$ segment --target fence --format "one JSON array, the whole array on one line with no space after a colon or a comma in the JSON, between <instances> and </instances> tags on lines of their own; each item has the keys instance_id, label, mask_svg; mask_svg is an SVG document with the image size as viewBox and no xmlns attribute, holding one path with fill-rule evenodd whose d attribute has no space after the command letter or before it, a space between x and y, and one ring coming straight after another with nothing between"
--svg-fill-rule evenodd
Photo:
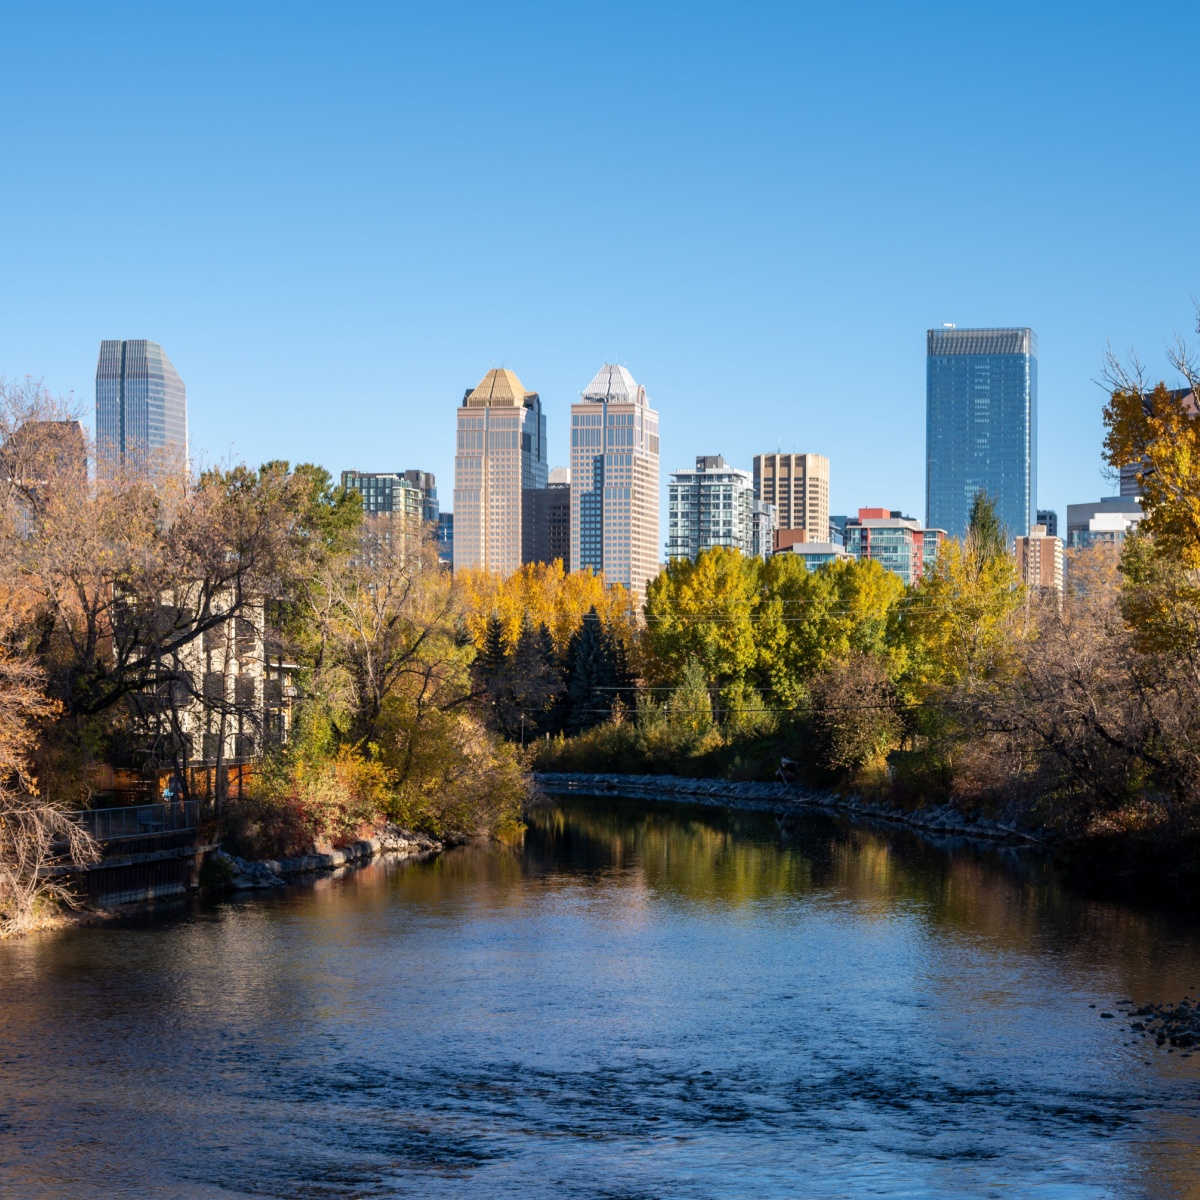
<instances>
[{"instance_id":1,"label":"fence","mask_svg":"<svg viewBox=\"0 0 1200 1200\"><path fill-rule=\"evenodd\" d=\"M190 799L144 805L86 810L77 814L78 822L99 842L139 838L158 837L165 833L182 832L196 829L201 822L212 815L212 806L199 799Z\"/></svg>"}]
</instances>

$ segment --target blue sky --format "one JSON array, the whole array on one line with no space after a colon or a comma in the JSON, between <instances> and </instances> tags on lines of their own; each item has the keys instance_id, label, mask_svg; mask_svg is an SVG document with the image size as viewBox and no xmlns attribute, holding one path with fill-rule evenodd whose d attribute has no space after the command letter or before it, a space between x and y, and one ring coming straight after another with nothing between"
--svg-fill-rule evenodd
<instances>
[{"instance_id":1,"label":"blue sky","mask_svg":"<svg viewBox=\"0 0 1200 1200\"><path fill-rule=\"evenodd\" d=\"M207 462L284 457L369 470L434 469L446 508L452 497L454 406L491 365L511 366L548 408L552 463L567 462L568 406L604 360L626 363L662 413L663 474L714 451L745 467L759 450L815 450L831 457L833 511L883 504L924 515L924 329L943 323L1033 325L1040 339L1040 504L1059 508L1116 489L1101 474L1100 372L1108 343L1163 374L1167 341L1192 330L1200 283L1200 176L1191 49L1200 41L1200 5L1100 3L609 5L7 5L0 104L7 179L0 193L0 377L35 376L92 414L95 359L101 337L150 337L161 342L187 383L192 446Z\"/></svg>"}]
</instances>

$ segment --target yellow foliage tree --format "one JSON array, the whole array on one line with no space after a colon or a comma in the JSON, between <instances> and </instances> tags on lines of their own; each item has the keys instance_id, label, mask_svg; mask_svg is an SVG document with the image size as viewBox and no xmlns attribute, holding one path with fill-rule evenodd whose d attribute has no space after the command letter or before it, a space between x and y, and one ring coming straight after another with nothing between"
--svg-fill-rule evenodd
<instances>
[{"instance_id":1,"label":"yellow foliage tree","mask_svg":"<svg viewBox=\"0 0 1200 1200\"><path fill-rule=\"evenodd\" d=\"M607 585L602 575L590 571L566 572L561 559L549 564L537 563L526 564L506 578L480 569L456 570L454 578L462 600L467 628L478 650L484 647L488 623L493 614L500 620L506 647L510 650L516 646L526 614L535 626L545 625L549 629L556 653L562 654L587 613L594 607L603 624L630 645L632 638L634 615L631 596L622 585Z\"/></svg>"},{"instance_id":2,"label":"yellow foliage tree","mask_svg":"<svg viewBox=\"0 0 1200 1200\"><path fill-rule=\"evenodd\" d=\"M1140 367L1126 368L1110 356L1107 377L1112 389L1104 414L1106 427L1105 454L1112 468L1137 467L1142 506L1146 514L1140 529L1153 538L1157 551L1187 568L1200 568L1200 369L1182 341L1167 356L1188 386L1171 390L1162 381L1152 388L1146 385Z\"/></svg>"}]
</instances>

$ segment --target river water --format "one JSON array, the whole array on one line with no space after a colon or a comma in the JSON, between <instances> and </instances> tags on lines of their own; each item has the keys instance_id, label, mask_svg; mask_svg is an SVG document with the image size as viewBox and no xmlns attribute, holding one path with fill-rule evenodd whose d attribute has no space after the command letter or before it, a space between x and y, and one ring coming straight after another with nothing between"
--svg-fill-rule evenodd
<instances>
[{"instance_id":1,"label":"river water","mask_svg":"<svg viewBox=\"0 0 1200 1200\"><path fill-rule=\"evenodd\" d=\"M961 849L951 853L814 816L783 838L771 818L577 800L536 816L522 847L463 846L429 862L379 863L332 880L0 947L0 1195L7 1197L608 1197L1200 1197L1200 1060L1131 1040L1116 1004L1200 996L1200 930L1181 918L1086 900L1061 888L1046 870Z\"/></svg>"}]
</instances>

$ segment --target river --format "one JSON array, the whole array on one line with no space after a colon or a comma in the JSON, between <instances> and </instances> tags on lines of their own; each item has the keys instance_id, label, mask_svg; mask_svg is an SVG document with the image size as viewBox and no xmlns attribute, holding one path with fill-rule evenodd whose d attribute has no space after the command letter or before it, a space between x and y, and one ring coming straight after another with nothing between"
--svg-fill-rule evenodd
<instances>
[{"instance_id":1,"label":"river","mask_svg":"<svg viewBox=\"0 0 1200 1200\"><path fill-rule=\"evenodd\" d=\"M1063 889L1046 869L964 849L946 853L905 836L867 832L815 815L782 838L772 818L574 799L536 815L522 847L463 846L427 862L378 862L342 877L0 946L0 1195L7 1197L604 1197L613 1200L732 1197L1200 1197L1200 1060L1132 1039L1116 1004L1200 996L1200 930L1182 917L1088 900Z\"/></svg>"}]
</instances>

